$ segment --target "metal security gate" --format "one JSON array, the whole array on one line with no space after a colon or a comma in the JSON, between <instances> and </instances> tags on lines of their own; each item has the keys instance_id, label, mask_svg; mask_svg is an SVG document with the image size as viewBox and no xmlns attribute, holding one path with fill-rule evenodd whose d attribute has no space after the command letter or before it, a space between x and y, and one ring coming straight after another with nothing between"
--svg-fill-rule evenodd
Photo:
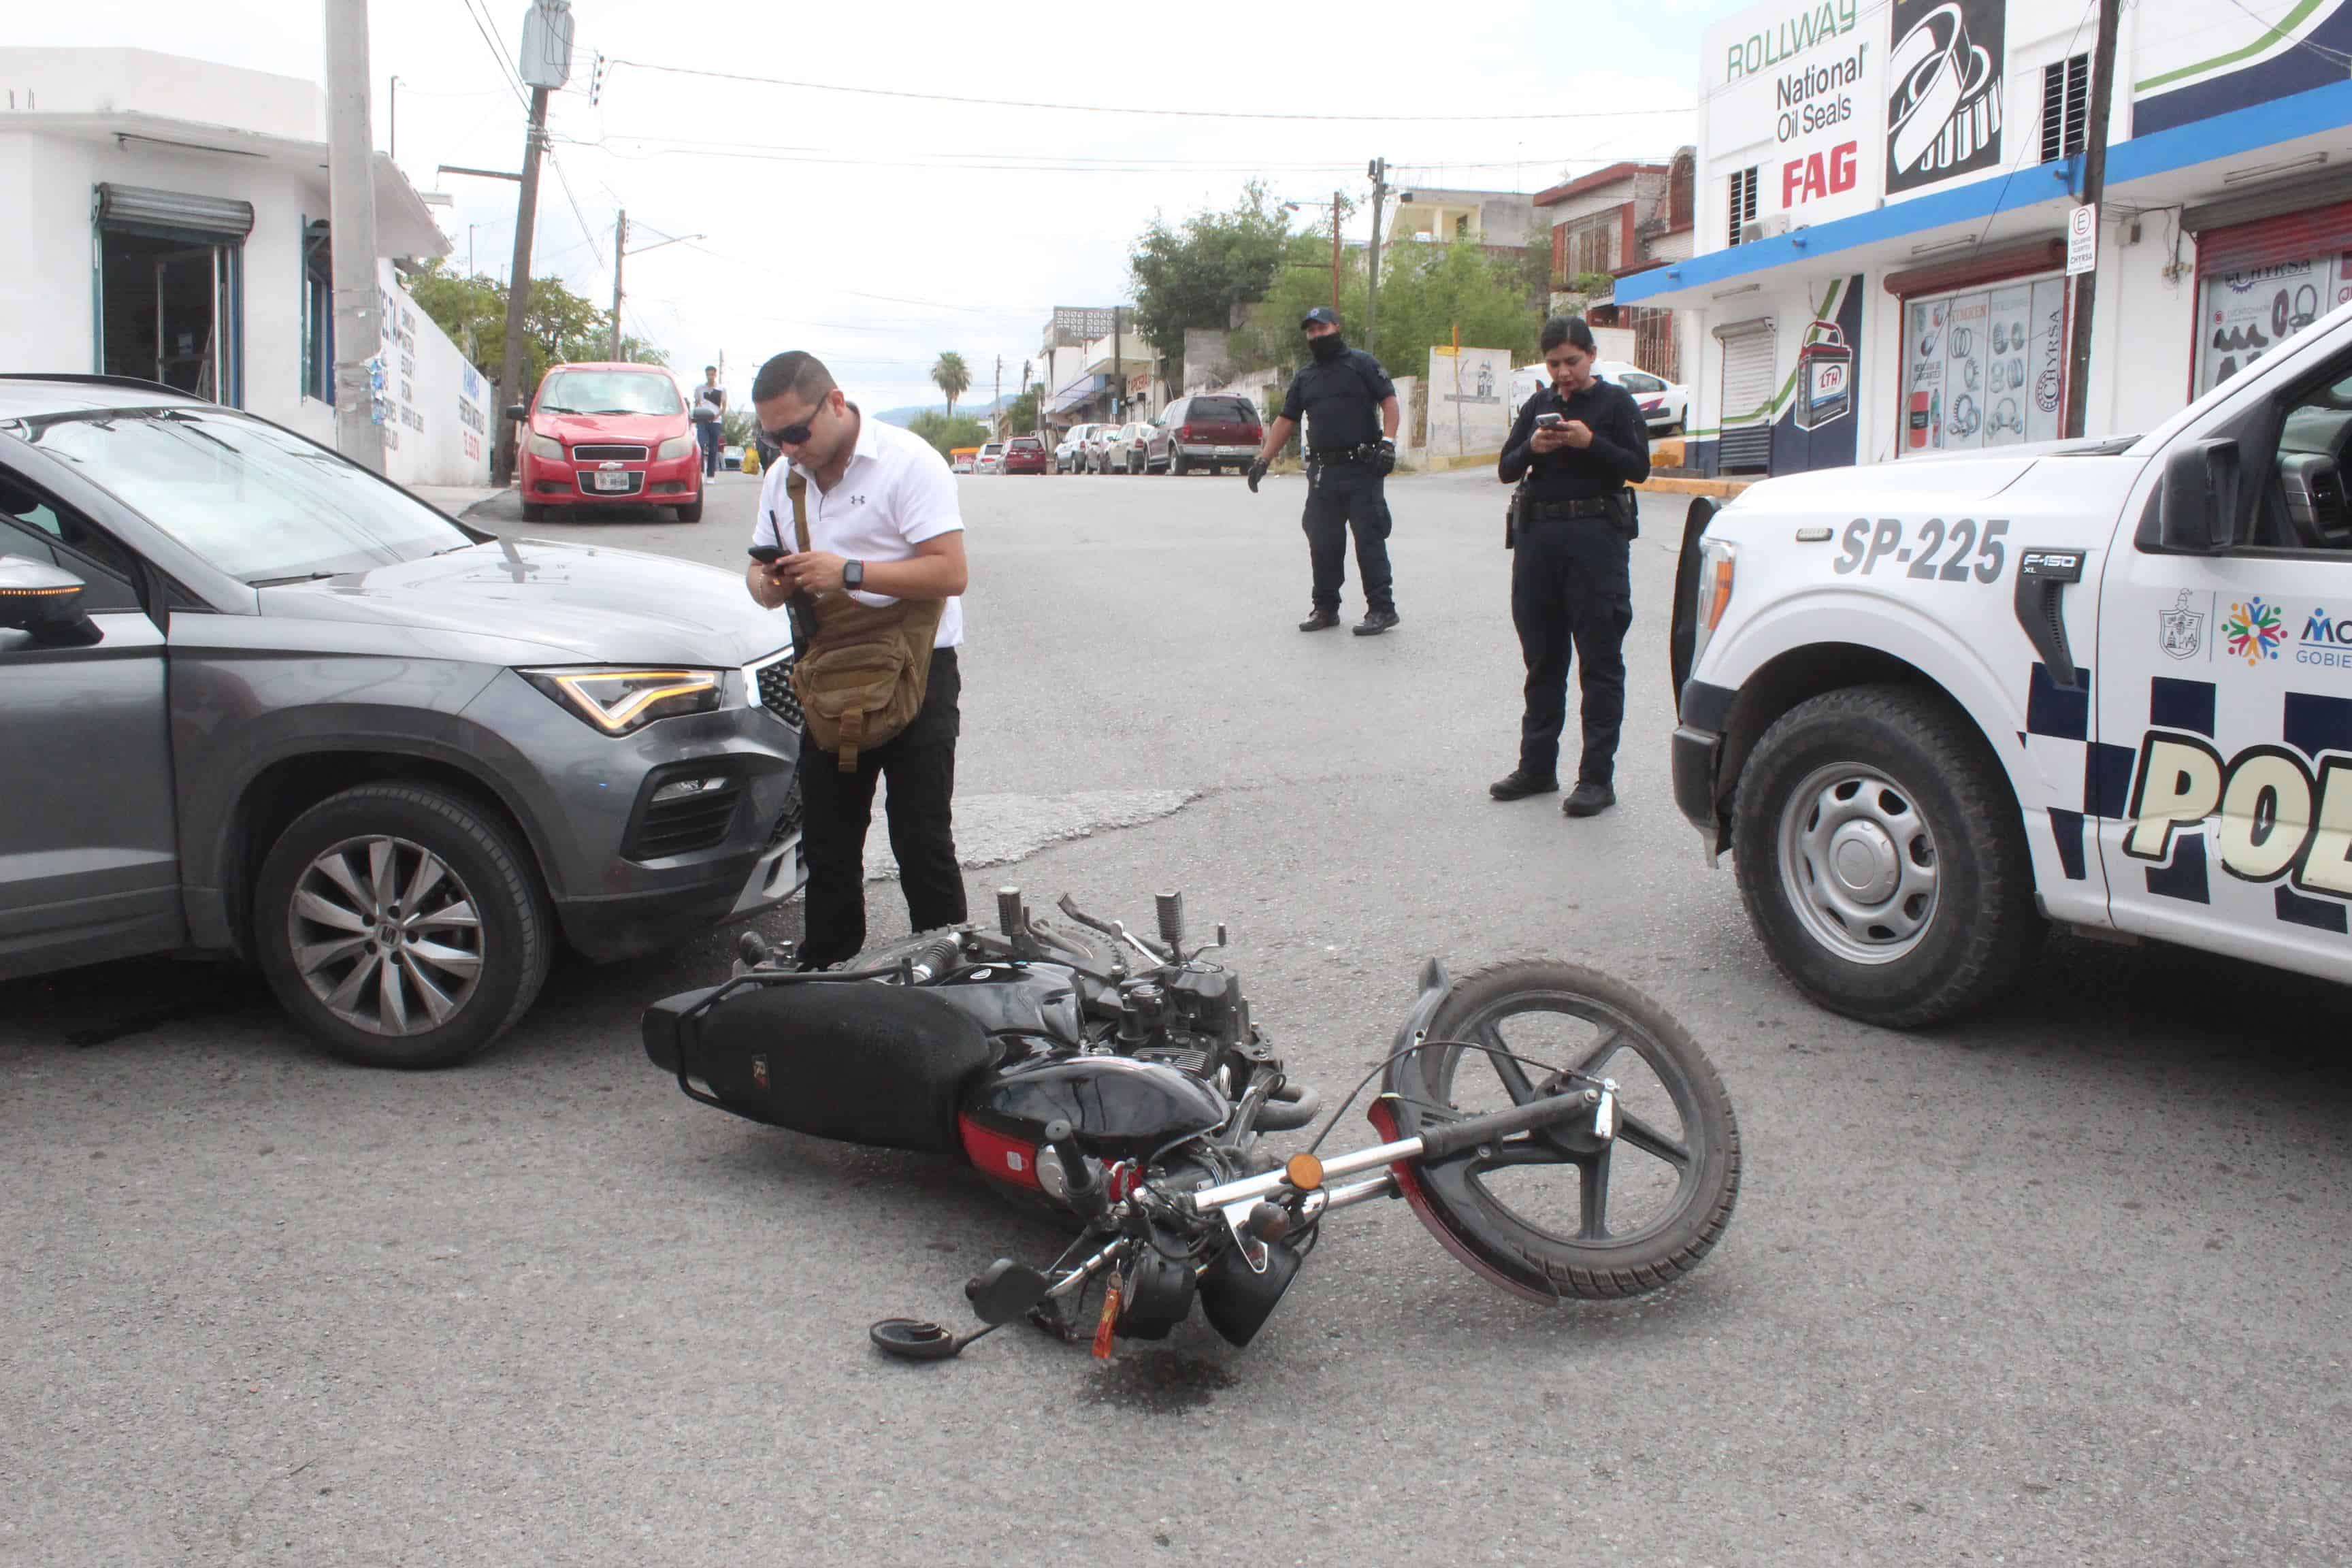
<instances>
[{"instance_id":1,"label":"metal security gate","mask_svg":"<svg viewBox=\"0 0 2352 1568\"><path fill-rule=\"evenodd\" d=\"M1721 377L1717 469L1721 473L1762 473L1769 470L1771 445L1771 412L1777 336L1769 318L1728 324L1713 330L1721 345Z\"/></svg>"}]
</instances>

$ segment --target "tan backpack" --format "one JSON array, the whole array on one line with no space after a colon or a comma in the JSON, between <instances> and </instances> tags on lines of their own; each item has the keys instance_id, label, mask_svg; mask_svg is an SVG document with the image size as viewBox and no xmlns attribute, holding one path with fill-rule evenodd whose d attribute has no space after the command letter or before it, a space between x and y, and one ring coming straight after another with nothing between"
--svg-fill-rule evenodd
<instances>
[{"instance_id":1,"label":"tan backpack","mask_svg":"<svg viewBox=\"0 0 2352 1568\"><path fill-rule=\"evenodd\" d=\"M925 700L932 647L945 603L940 600L901 600L885 606L867 605L836 584L814 592L814 629L792 668L792 683L803 710L806 732L819 748L837 753L839 772L855 773L861 749L879 746L902 732L919 712ZM796 470L786 478L799 550L810 551L803 474Z\"/></svg>"}]
</instances>

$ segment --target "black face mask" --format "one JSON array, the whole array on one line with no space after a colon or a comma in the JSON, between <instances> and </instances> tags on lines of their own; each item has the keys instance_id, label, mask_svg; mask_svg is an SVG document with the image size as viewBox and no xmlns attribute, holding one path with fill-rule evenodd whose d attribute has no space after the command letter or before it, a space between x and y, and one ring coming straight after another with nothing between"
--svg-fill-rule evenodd
<instances>
[{"instance_id":1,"label":"black face mask","mask_svg":"<svg viewBox=\"0 0 2352 1568\"><path fill-rule=\"evenodd\" d=\"M1329 363L1346 353L1346 344L1340 333L1334 332L1307 340L1309 348L1317 363Z\"/></svg>"}]
</instances>

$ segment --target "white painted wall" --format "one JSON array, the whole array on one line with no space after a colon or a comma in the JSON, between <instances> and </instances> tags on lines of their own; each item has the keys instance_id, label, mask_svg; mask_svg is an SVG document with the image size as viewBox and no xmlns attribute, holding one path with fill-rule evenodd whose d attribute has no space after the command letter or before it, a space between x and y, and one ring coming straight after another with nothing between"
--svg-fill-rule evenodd
<instances>
[{"instance_id":1,"label":"white painted wall","mask_svg":"<svg viewBox=\"0 0 2352 1568\"><path fill-rule=\"evenodd\" d=\"M1506 350L1464 347L1455 353L1433 347L1429 354L1426 449L1431 455L1454 457L1499 452L1508 433L1512 367Z\"/></svg>"},{"instance_id":2,"label":"white painted wall","mask_svg":"<svg viewBox=\"0 0 2352 1568\"><path fill-rule=\"evenodd\" d=\"M488 483L489 434L494 416L489 384L400 285L390 261L379 262L379 288L383 299L385 389L383 427L386 477L406 485L467 486Z\"/></svg>"}]
</instances>

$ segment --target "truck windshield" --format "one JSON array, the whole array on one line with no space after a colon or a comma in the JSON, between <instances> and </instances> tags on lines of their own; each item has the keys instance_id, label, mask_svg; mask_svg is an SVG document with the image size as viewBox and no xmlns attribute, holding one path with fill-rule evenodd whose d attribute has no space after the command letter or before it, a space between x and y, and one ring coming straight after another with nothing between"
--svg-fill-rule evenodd
<instances>
[{"instance_id":1,"label":"truck windshield","mask_svg":"<svg viewBox=\"0 0 2352 1568\"><path fill-rule=\"evenodd\" d=\"M32 424L27 439L76 469L218 570L253 585L337 574L422 558L471 544L473 538L419 500L335 453L272 426L219 407L175 407L78 414Z\"/></svg>"}]
</instances>

